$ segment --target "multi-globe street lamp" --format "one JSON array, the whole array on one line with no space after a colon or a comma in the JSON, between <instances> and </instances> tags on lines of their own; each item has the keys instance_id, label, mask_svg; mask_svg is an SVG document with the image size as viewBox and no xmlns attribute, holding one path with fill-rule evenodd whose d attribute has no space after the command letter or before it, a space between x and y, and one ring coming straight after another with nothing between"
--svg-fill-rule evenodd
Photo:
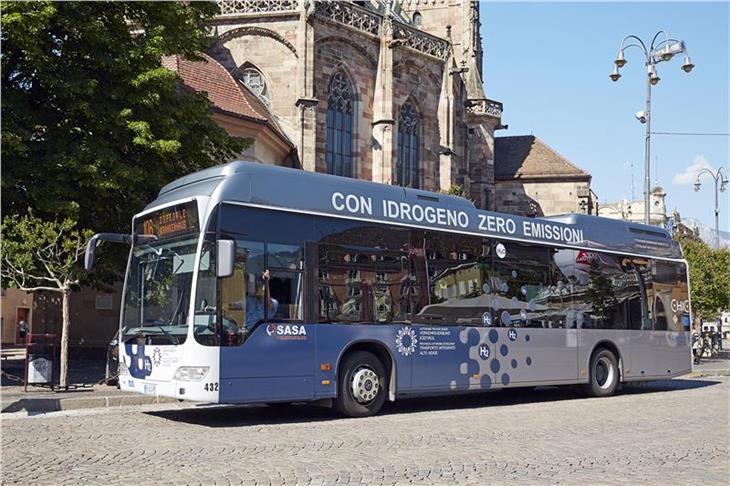
<instances>
[{"instance_id":1,"label":"multi-globe street lamp","mask_svg":"<svg viewBox=\"0 0 730 486\"><path fill-rule=\"evenodd\" d=\"M645 65L647 70L645 110L636 113L636 117L641 123L646 125L645 144L645 158L644 219L645 224L650 225L650 147L651 125L651 88L660 81L656 66L659 62L670 61L676 54L684 54L684 61L681 67L688 74L694 67L687 52L685 42L671 38L663 29L654 35L649 47L636 35L627 35L621 42L614 64L614 69L609 78L616 83L621 77L619 70L627 64L624 53L629 47L637 47L644 53ZM663 33L663 39L659 38Z\"/></svg>"},{"instance_id":2,"label":"multi-globe street lamp","mask_svg":"<svg viewBox=\"0 0 730 486\"><path fill-rule=\"evenodd\" d=\"M728 179L723 167L719 167L715 172L708 168L704 168L698 172L694 187L695 192L699 191L701 186L700 177L704 174L708 174L713 178L715 185L715 206L714 210L715 214L715 246L718 250L720 248L719 225L719 193L724 192L728 183Z\"/></svg>"}]
</instances>

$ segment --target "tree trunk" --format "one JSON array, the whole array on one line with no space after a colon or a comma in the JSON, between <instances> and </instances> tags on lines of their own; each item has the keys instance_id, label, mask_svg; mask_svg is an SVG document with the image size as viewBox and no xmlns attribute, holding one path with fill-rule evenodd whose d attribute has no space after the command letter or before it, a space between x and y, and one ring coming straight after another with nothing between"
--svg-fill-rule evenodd
<instances>
[{"instance_id":1,"label":"tree trunk","mask_svg":"<svg viewBox=\"0 0 730 486\"><path fill-rule=\"evenodd\" d=\"M66 288L62 290L62 326L61 339L60 362L60 378L59 383L61 388L67 388L68 384L68 336L70 324L70 311L69 307L70 295L70 289Z\"/></svg>"}]
</instances>

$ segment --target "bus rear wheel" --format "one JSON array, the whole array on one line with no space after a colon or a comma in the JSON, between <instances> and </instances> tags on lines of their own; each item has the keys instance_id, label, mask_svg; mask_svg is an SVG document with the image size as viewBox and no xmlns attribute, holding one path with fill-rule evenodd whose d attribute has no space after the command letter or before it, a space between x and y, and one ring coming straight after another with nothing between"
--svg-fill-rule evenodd
<instances>
[{"instance_id":1,"label":"bus rear wheel","mask_svg":"<svg viewBox=\"0 0 730 486\"><path fill-rule=\"evenodd\" d=\"M350 417L364 417L378 414L384 403L387 390L386 370L384 365L374 354L364 351L356 351L346 355L341 364L338 376L338 395L334 402L335 408L340 414Z\"/></svg>"},{"instance_id":2,"label":"bus rear wheel","mask_svg":"<svg viewBox=\"0 0 730 486\"><path fill-rule=\"evenodd\" d=\"M585 391L589 396L598 397L609 396L613 394L618 387L619 375L617 360L615 355L607 349L601 348L592 355L590 366L589 383L583 387Z\"/></svg>"}]
</instances>

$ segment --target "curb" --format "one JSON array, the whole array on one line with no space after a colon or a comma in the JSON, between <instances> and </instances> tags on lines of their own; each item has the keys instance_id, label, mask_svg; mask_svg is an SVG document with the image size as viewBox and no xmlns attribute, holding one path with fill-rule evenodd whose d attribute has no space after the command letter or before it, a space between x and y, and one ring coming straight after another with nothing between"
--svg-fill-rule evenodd
<instances>
[{"instance_id":1,"label":"curb","mask_svg":"<svg viewBox=\"0 0 730 486\"><path fill-rule=\"evenodd\" d=\"M712 370L699 370L693 371L684 377L691 378L711 377L726 376L730 376L730 369L718 369Z\"/></svg>"},{"instance_id":2,"label":"curb","mask_svg":"<svg viewBox=\"0 0 730 486\"><path fill-rule=\"evenodd\" d=\"M47 398L24 398L13 402L4 407L1 412L4 413L12 413L25 411L31 413L42 413L73 410L135 405L142 405L166 403L173 403L179 401L174 398L154 396L136 395L130 395L128 396L107 396L84 398L77 398L73 397L57 399Z\"/></svg>"}]
</instances>

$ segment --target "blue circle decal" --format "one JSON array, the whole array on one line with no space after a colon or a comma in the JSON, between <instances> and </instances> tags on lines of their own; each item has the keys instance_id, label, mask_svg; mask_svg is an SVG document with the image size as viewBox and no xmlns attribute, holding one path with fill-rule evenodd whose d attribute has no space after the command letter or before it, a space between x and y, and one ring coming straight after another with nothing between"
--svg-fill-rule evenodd
<instances>
[{"instance_id":1,"label":"blue circle decal","mask_svg":"<svg viewBox=\"0 0 730 486\"><path fill-rule=\"evenodd\" d=\"M506 344L502 344L500 348L500 352L502 356L507 356L508 352L508 348Z\"/></svg>"},{"instance_id":2,"label":"blue circle decal","mask_svg":"<svg viewBox=\"0 0 730 486\"><path fill-rule=\"evenodd\" d=\"M473 346L479 343L480 339L480 335L478 331L475 329L470 329L467 336L468 345Z\"/></svg>"},{"instance_id":3,"label":"blue circle decal","mask_svg":"<svg viewBox=\"0 0 730 486\"><path fill-rule=\"evenodd\" d=\"M517 331L513 328L508 331L508 337L510 341L516 341L517 337Z\"/></svg>"},{"instance_id":4,"label":"blue circle decal","mask_svg":"<svg viewBox=\"0 0 730 486\"><path fill-rule=\"evenodd\" d=\"M509 384L510 380L510 376L506 373L504 373L501 378L502 384L506 386L507 385Z\"/></svg>"},{"instance_id":5,"label":"blue circle decal","mask_svg":"<svg viewBox=\"0 0 730 486\"><path fill-rule=\"evenodd\" d=\"M493 359L491 362L490 367L493 373L497 373L500 369L500 364L498 360L497 359Z\"/></svg>"},{"instance_id":6,"label":"blue circle decal","mask_svg":"<svg viewBox=\"0 0 730 486\"><path fill-rule=\"evenodd\" d=\"M490 376L485 374L481 376L480 381L482 389L486 389L491 388L492 382L492 381Z\"/></svg>"},{"instance_id":7,"label":"blue circle decal","mask_svg":"<svg viewBox=\"0 0 730 486\"><path fill-rule=\"evenodd\" d=\"M496 330L492 329L489 333L489 338L490 342L494 344L495 343L498 341L499 335L498 337L498 333Z\"/></svg>"},{"instance_id":8,"label":"blue circle decal","mask_svg":"<svg viewBox=\"0 0 730 486\"><path fill-rule=\"evenodd\" d=\"M484 360L488 359L490 356L490 350L487 344L481 344L479 348L479 357Z\"/></svg>"},{"instance_id":9,"label":"blue circle decal","mask_svg":"<svg viewBox=\"0 0 730 486\"><path fill-rule=\"evenodd\" d=\"M518 364L518 363L516 359L512 359L511 361L511 365L513 369L517 368Z\"/></svg>"},{"instance_id":10,"label":"blue circle decal","mask_svg":"<svg viewBox=\"0 0 730 486\"><path fill-rule=\"evenodd\" d=\"M525 339L528 343L530 340L530 335L528 334L526 336L525 334Z\"/></svg>"},{"instance_id":11,"label":"blue circle decal","mask_svg":"<svg viewBox=\"0 0 730 486\"><path fill-rule=\"evenodd\" d=\"M531 357L527 357L526 359L526 363L529 367L532 363L532 361Z\"/></svg>"}]
</instances>

